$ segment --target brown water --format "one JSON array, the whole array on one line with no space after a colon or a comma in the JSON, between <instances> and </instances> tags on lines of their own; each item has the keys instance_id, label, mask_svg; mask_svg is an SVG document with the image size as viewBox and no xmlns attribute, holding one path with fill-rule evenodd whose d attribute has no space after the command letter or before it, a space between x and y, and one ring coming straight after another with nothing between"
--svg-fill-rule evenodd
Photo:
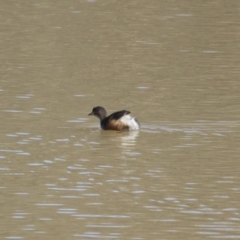
<instances>
[{"instance_id":1,"label":"brown water","mask_svg":"<svg viewBox=\"0 0 240 240\"><path fill-rule=\"evenodd\" d=\"M130 1L45 1L37 2L27 0L19 2L3 1L0 5L1 36L0 97L1 130L0 135L0 204L1 208L0 239L188 239L240 239L240 106L239 1ZM98 119L86 116L96 104L105 106L109 113L126 108L136 115L142 126L139 132L100 131Z\"/></svg>"}]
</instances>

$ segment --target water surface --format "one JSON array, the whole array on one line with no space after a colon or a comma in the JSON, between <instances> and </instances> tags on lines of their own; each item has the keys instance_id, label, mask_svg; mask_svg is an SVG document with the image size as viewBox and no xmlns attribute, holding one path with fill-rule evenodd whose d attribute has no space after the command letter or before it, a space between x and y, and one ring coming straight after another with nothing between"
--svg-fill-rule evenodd
<instances>
[{"instance_id":1,"label":"water surface","mask_svg":"<svg viewBox=\"0 0 240 240\"><path fill-rule=\"evenodd\" d=\"M1 100L0 163L1 218L0 231L3 239L216 239L240 239L240 197L239 157L240 103L239 55L237 51L239 47L239 5L237 1L228 2L218 1L199 3L187 1L150 2L140 1L115 2L109 1L75 1L71 2L45 1L37 3L26 0L19 3L1 3L1 65L0 96ZM130 110L141 123L141 131L131 132L101 131L98 120L87 115L95 105L103 105L109 113L123 109Z\"/></svg>"}]
</instances>

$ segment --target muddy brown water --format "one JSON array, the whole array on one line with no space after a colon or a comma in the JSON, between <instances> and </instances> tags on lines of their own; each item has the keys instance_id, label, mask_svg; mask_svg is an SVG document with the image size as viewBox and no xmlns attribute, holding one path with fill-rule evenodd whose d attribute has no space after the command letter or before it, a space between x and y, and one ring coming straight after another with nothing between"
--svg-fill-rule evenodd
<instances>
[{"instance_id":1,"label":"muddy brown water","mask_svg":"<svg viewBox=\"0 0 240 240\"><path fill-rule=\"evenodd\" d=\"M0 193L1 210L0 239L6 239L227 239L240 239L240 134L240 104L239 1L180 1L70 1L45 1L37 2L26 0L19 2L4 1L0 5L1 34L0 119L1 123L0 140ZM98 120L87 115L95 105L103 105L109 113L123 109L130 110L141 123L141 131L131 132L101 131Z\"/></svg>"}]
</instances>

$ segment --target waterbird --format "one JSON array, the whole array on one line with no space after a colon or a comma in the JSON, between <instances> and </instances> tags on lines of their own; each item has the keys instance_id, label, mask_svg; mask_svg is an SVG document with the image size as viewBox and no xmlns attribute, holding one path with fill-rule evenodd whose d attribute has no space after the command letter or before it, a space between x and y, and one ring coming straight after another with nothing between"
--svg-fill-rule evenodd
<instances>
[{"instance_id":1,"label":"waterbird","mask_svg":"<svg viewBox=\"0 0 240 240\"><path fill-rule=\"evenodd\" d=\"M108 116L106 111L103 107L99 106L93 108L91 113L87 114L89 115L93 115L100 119L100 125L103 130L115 130L119 131L126 130L139 130L140 126L140 125L136 118L131 116L130 113L130 111L124 110L118 111L113 113Z\"/></svg>"}]
</instances>

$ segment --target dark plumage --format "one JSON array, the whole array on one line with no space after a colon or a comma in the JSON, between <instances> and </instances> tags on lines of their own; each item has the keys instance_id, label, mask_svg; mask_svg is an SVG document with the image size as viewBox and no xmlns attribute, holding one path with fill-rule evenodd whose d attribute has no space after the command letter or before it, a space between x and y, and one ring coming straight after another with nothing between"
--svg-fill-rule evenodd
<instances>
[{"instance_id":1,"label":"dark plumage","mask_svg":"<svg viewBox=\"0 0 240 240\"><path fill-rule=\"evenodd\" d=\"M92 111L89 115L93 115L99 118L100 120L100 124L102 129L107 130L120 130L118 131L125 130L137 130L141 127L140 126L138 122L135 118L131 116L129 111L125 110L120 110L122 111L115 112L108 116L106 111L103 107L97 106L99 107L94 107Z\"/></svg>"}]
</instances>

